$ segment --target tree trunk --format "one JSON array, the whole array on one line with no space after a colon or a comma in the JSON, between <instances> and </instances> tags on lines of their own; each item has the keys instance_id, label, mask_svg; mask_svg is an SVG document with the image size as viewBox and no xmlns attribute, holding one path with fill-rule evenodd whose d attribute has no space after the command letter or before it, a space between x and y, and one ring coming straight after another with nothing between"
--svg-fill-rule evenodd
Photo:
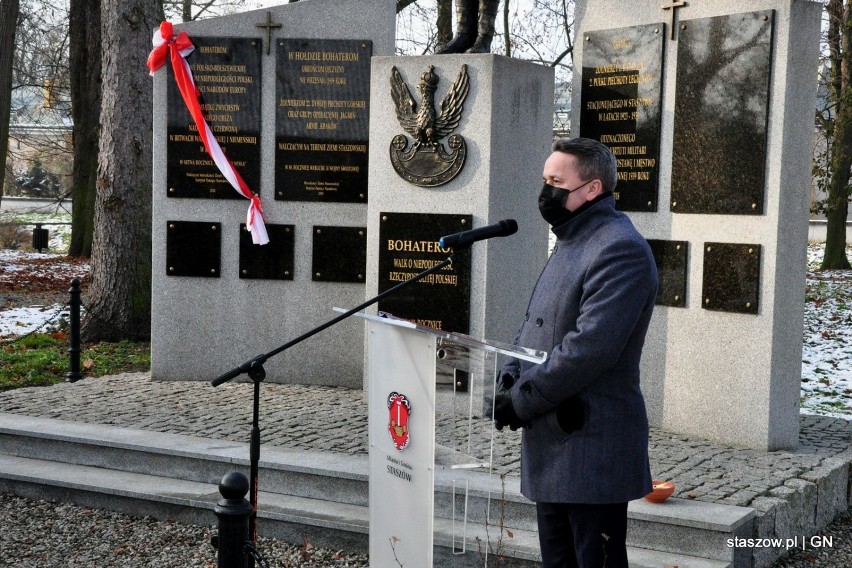
<instances>
[{"instance_id":1,"label":"tree trunk","mask_svg":"<svg viewBox=\"0 0 852 568\"><path fill-rule=\"evenodd\" d=\"M852 14L843 0L831 0L827 6L830 21L828 35L832 68L832 97L835 103L836 122L832 134L829 169L830 178L826 206L827 229L825 255L821 264L821 269L849 269L850 264L846 254L846 224L848 213L850 169L852 165Z\"/></svg>"},{"instance_id":2,"label":"tree trunk","mask_svg":"<svg viewBox=\"0 0 852 568\"><path fill-rule=\"evenodd\" d=\"M828 210L827 215L827 225L826 244L824 256L821 266L822 269L850 269L850 263L846 254L846 235L847 237L846 225L848 214L848 201L844 201L833 208Z\"/></svg>"},{"instance_id":3,"label":"tree trunk","mask_svg":"<svg viewBox=\"0 0 852 568\"><path fill-rule=\"evenodd\" d=\"M437 0L437 19L436 23L437 31L437 45L449 43L453 37L452 0Z\"/></svg>"},{"instance_id":4,"label":"tree trunk","mask_svg":"<svg viewBox=\"0 0 852 568\"><path fill-rule=\"evenodd\" d=\"M69 256L91 257L95 206L99 126L100 122L101 90L101 35L100 0L71 0L69 29L70 43L71 95L73 125L73 154L72 193L73 200L71 241L69 249Z\"/></svg>"},{"instance_id":5,"label":"tree trunk","mask_svg":"<svg viewBox=\"0 0 852 568\"><path fill-rule=\"evenodd\" d=\"M503 29L505 47L504 50L504 55L507 57L511 57L510 28L510 12L509 8L510 0L504 0L503 5L503 19L504 31Z\"/></svg>"},{"instance_id":6,"label":"tree trunk","mask_svg":"<svg viewBox=\"0 0 852 568\"><path fill-rule=\"evenodd\" d=\"M150 338L151 256L152 111L152 83L145 66L153 31L156 24L157 0L112 0L102 4L102 35L103 95L101 113L101 128L92 264L92 279L88 296L86 317L81 330L85 341Z\"/></svg>"},{"instance_id":7,"label":"tree trunk","mask_svg":"<svg viewBox=\"0 0 852 568\"><path fill-rule=\"evenodd\" d=\"M0 200L2 200L5 178L5 168L8 149L10 114L11 106L12 74L12 64L15 42L15 36L19 12L19 0L0 0Z\"/></svg>"}]
</instances>

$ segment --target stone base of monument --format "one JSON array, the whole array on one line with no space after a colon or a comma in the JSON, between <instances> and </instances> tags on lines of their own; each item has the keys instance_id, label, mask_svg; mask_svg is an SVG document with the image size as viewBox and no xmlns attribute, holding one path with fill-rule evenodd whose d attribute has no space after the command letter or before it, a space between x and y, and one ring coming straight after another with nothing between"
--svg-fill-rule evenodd
<instances>
[{"instance_id":1,"label":"stone base of monument","mask_svg":"<svg viewBox=\"0 0 852 568\"><path fill-rule=\"evenodd\" d=\"M0 490L32 498L67 501L81 505L208 526L216 522L212 510L218 498L217 483L227 470L248 470L248 444L178 435L0 413ZM849 466L842 462L816 482L817 491L796 491L769 511L677 499L658 505L639 500L629 504L629 561L633 568L672 565L706 568L769 566L784 550L729 547L729 540L792 535L793 526L783 525L809 515L819 517L817 503L847 501ZM306 539L316 546L365 554L368 544L367 457L266 448L262 454L259 534L299 544ZM451 491L437 475L435 566L482 566L479 550L490 544L490 566L498 555L506 560L501 566L540 566L533 505L519 495L517 478L509 476L503 487L498 479L473 478L465 555L452 553ZM488 493L492 496L492 511L502 511L503 532L494 521L486 530L483 518ZM811 526L811 535L822 527Z\"/></svg>"}]
</instances>

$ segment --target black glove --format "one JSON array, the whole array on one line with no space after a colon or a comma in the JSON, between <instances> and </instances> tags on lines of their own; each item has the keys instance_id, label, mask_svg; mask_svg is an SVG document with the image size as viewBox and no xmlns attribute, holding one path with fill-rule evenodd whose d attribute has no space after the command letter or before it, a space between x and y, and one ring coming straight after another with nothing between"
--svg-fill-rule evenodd
<instances>
[{"instance_id":1,"label":"black glove","mask_svg":"<svg viewBox=\"0 0 852 568\"><path fill-rule=\"evenodd\" d=\"M508 389L499 389L495 395L494 406L494 415L495 429L502 430L506 425L513 431L524 426L524 422L518 417L515 411L510 393Z\"/></svg>"},{"instance_id":2,"label":"black glove","mask_svg":"<svg viewBox=\"0 0 852 568\"><path fill-rule=\"evenodd\" d=\"M507 391L513 387L515 381L515 377L509 373L504 373L499 378L497 382L497 391Z\"/></svg>"},{"instance_id":3,"label":"black glove","mask_svg":"<svg viewBox=\"0 0 852 568\"><path fill-rule=\"evenodd\" d=\"M514 383L515 379L514 376L509 373L503 373L502 376L498 375L495 382L495 394L501 392L507 392ZM492 416L494 408L494 396L486 396L484 402L484 412L485 416Z\"/></svg>"},{"instance_id":4,"label":"black glove","mask_svg":"<svg viewBox=\"0 0 852 568\"><path fill-rule=\"evenodd\" d=\"M581 429L584 421L584 409L582 401L577 395L566 400L559 404L556 410L556 417L559 425L564 432L570 433Z\"/></svg>"}]
</instances>

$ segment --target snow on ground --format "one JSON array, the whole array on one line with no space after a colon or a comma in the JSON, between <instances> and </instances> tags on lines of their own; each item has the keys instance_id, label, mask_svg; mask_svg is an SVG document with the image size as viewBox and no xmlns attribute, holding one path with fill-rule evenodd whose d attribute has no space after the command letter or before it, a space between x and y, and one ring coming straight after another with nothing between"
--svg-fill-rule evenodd
<instances>
[{"instance_id":1,"label":"snow on ground","mask_svg":"<svg viewBox=\"0 0 852 568\"><path fill-rule=\"evenodd\" d=\"M824 244L812 243L808 249L808 268L805 301L802 362L801 409L803 413L831 416L852 420L852 271L819 271L818 266L823 254ZM0 250L0 285L14 282L18 289L26 289L20 278L52 279L67 282L89 271L88 265L62 261L62 255L52 254L24 253L18 251ZM11 308L0 307L0 342L28 333L67 310L60 304ZM852 246L846 254L852 259Z\"/></svg>"},{"instance_id":2,"label":"snow on ground","mask_svg":"<svg viewBox=\"0 0 852 568\"><path fill-rule=\"evenodd\" d=\"M50 327L50 323L64 317L67 321L69 314L69 308L60 304L53 304L45 306L35 306L6 309L0 308L0 344L16 336L21 336L37 330L44 332L44 328Z\"/></svg>"},{"instance_id":3,"label":"snow on ground","mask_svg":"<svg viewBox=\"0 0 852 568\"><path fill-rule=\"evenodd\" d=\"M17 294L24 294L33 290L67 290L73 278L82 278L89 273L90 267L88 263L68 260L64 255L47 253L23 252L16 250L0 249L0 289L12 290ZM63 317L67 319L69 311L62 303L53 304L9 307L0 305L0 342L38 330L50 327L50 323Z\"/></svg>"},{"instance_id":4,"label":"snow on ground","mask_svg":"<svg viewBox=\"0 0 852 568\"><path fill-rule=\"evenodd\" d=\"M808 269L806 285L803 340L801 399L802 413L833 416L852 420L852 270L817 270L824 251L824 243L812 243L808 249ZM852 259L852 247L847 247L847 257Z\"/></svg>"}]
</instances>

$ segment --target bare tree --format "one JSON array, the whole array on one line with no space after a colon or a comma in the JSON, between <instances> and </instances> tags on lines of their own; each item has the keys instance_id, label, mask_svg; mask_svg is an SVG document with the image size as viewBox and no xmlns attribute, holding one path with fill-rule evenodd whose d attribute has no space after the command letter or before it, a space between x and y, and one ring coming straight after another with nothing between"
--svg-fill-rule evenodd
<instances>
[{"instance_id":1,"label":"bare tree","mask_svg":"<svg viewBox=\"0 0 852 568\"><path fill-rule=\"evenodd\" d=\"M8 147L12 81L12 62L15 40L15 35L19 12L19 0L0 0L0 163L3 167L3 174L0 178L0 199L2 199L5 177L5 166Z\"/></svg>"},{"instance_id":2,"label":"bare tree","mask_svg":"<svg viewBox=\"0 0 852 568\"><path fill-rule=\"evenodd\" d=\"M511 9L509 1L504 6L504 27L503 38L509 38L510 47L503 46L504 53L509 53L514 57L532 61L557 68L557 79L561 73L570 75L573 53L573 0L534 0L529 8L523 8L517 2L515 8Z\"/></svg>"},{"instance_id":3,"label":"bare tree","mask_svg":"<svg viewBox=\"0 0 852 568\"><path fill-rule=\"evenodd\" d=\"M13 49L2 54L12 56L10 110L11 124L4 121L4 128L8 126L8 139L4 138L7 150L5 164L7 185L4 189L6 196L30 192L38 195L51 195L65 193L70 175L71 153L69 143L69 118L67 9L63 0L20 0ZM46 176L43 184L31 177L33 173Z\"/></svg>"},{"instance_id":4,"label":"bare tree","mask_svg":"<svg viewBox=\"0 0 852 568\"><path fill-rule=\"evenodd\" d=\"M246 6L248 0L159 0L160 19L169 19L178 18L184 22L231 14L235 13Z\"/></svg>"},{"instance_id":5,"label":"bare tree","mask_svg":"<svg viewBox=\"0 0 852 568\"><path fill-rule=\"evenodd\" d=\"M103 94L101 112L102 129L100 134L91 282L86 316L81 330L85 341L150 338L152 131L152 83L144 69L152 35L157 24L157 0L111 0L102 4L101 19Z\"/></svg>"},{"instance_id":6,"label":"bare tree","mask_svg":"<svg viewBox=\"0 0 852 568\"><path fill-rule=\"evenodd\" d=\"M453 36L453 0L401 0L397 0L396 4L397 20L397 53L401 55L419 55L431 53L440 45L449 42Z\"/></svg>"},{"instance_id":7,"label":"bare tree","mask_svg":"<svg viewBox=\"0 0 852 568\"><path fill-rule=\"evenodd\" d=\"M817 109L817 128L823 138L820 151L813 166L817 183L828 195L814 204L814 212L824 212L827 220L827 229L825 253L821 265L822 269L849 269L850 264L846 254L846 226L850 193L850 171L852 161L852 8L847 0L827 0L825 4L825 14L827 18L827 30L825 50L828 54L827 63L823 66L827 97L825 109Z\"/></svg>"}]
</instances>

